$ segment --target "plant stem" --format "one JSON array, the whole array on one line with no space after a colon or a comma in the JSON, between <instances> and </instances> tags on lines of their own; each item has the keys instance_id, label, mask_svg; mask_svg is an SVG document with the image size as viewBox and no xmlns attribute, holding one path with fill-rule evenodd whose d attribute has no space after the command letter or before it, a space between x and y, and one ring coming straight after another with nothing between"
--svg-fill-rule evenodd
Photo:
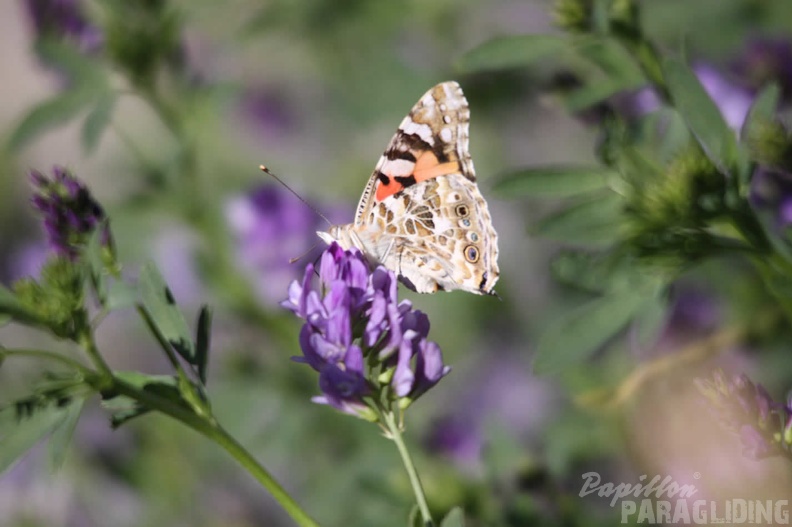
<instances>
[{"instance_id":1,"label":"plant stem","mask_svg":"<svg viewBox=\"0 0 792 527\"><path fill-rule=\"evenodd\" d=\"M79 340L79 341L102 376L108 378L112 377L112 371L99 352L93 337L90 333L83 334Z\"/></svg>"},{"instance_id":2,"label":"plant stem","mask_svg":"<svg viewBox=\"0 0 792 527\"><path fill-rule=\"evenodd\" d=\"M393 411L385 411L383 416L391 437L396 445L401 456L410 480L422 518L425 527L432 527L434 524L428 507L423 489L417 472L407 448L404 442Z\"/></svg>"},{"instance_id":3,"label":"plant stem","mask_svg":"<svg viewBox=\"0 0 792 527\"><path fill-rule=\"evenodd\" d=\"M221 426L216 425L207 436L221 446L261 484L284 508L291 517L300 525L306 527L319 527L317 523L308 515L262 465Z\"/></svg>"},{"instance_id":4,"label":"plant stem","mask_svg":"<svg viewBox=\"0 0 792 527\"><path fill-rule=\"evenodd\" d=\"M185 406L181 405L170 400L140 389L117 378L114 378L114 388L120 393L136 400L151 409L159 411L181 422L214 442L223 448L265 488L275 498L297 524L303 527L318 527L318 523L309 516L261 464L223 428L215 420L211 422L205 418L195 413Z\"/></svg>"},{"instance_id":5,"label":"plant stem","mask_svg":"<svg viewBox=\"0 0 792 527\"><path fill-rule=\"evenodd\" d=\"M60 354L41 350L17 349L0 349L0 357L11 357L11 356L32 358L56 361L68 366L78 371L87 376L92 376L96 373L79 362Z\"/></svg>"}]
</instances>

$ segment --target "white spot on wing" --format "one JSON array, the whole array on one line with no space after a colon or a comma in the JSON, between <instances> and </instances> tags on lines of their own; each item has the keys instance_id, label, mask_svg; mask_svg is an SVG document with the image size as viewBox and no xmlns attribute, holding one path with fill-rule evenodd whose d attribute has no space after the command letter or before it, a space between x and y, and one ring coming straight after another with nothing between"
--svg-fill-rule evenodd
<instances>
[{"instance_id":1,"label":"white spot on wing","mask_svg":"<svg viewBox=\"0 0 792 527\"><path fill-rule=\"evenodd\" d=\"M443 141L447 143L451 142L453 138L453 134L450 128L443 128L440 132L440 137Z\"/></svg>"},{"instance_id":2,"label":"white spot on wing","mask_svg":"<svg viewBox=\"0 0 792 527\"><path fill-rule=\"evenodd\" d=\"M382 168L382 172L391 176L407 176L411 174L414 167L414 163L410 161L402 159L396 159L392 160L389 160L384 163Z\"/></svg>"},{"instance_id":3,"label":"white spot on wing","mask_svg":"<svg viewBox=\"0 0 792 527\"><path fill-rule=\"evenodd\" d=\"M410 135L414 134L419 136L424 141L433 146L434 142L431 128L425 124L416 123L407 117L401 122L400 128L405 134Z\"/></svg>"}]
</instances>

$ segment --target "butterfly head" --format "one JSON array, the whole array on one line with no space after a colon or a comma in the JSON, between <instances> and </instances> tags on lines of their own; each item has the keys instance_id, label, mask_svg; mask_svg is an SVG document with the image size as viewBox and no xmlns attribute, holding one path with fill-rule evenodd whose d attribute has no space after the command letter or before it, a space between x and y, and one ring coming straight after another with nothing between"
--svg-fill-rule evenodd
<instances>
[{"instance_id":1,"label":"butterfly head","mask_svg":"<svg viewBox=\"0 0 792 527\"><path fill-rule=\"evenodd\" d=\"M326 231L316 231L319 238L329 245L336 241L342 249L347 250L356 245L354 243L350 233L349 225L333 225Z\"/></svg>"}]
</instances>

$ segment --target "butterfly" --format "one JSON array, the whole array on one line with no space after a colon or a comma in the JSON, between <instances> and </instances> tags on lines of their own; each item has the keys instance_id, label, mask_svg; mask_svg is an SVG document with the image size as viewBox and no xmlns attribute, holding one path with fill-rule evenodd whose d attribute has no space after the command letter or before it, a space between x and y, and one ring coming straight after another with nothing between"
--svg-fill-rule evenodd
<instances>
[{"instance_id":1,"label":"butterfly","mask_svg":"<svg viewBox=\"0 0 792 527\"><path fill-rule=\"evenodd\" d=\"M376 166L361 196L353 223L333 226L326 232L317 233L328 245L334 241L345 249L356 247L371 261L378 263L395 272L407 287L421 293L461 290L477 294L497 295L493 289L499 277L497 237L486 202L479 192L472 160L468 151L470 114L468 104L458 83L449 80L435 86L422 96L402 122Z\"/></svg>"}]
</instances>

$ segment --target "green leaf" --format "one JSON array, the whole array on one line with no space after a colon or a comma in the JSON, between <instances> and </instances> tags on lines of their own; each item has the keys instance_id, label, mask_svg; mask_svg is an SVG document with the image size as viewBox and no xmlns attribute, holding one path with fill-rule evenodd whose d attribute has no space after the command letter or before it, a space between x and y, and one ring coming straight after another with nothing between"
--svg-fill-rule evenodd
<instances>
[{"instance_id":1,"label":"green leaf","mask_svg":"<svg viewBox=\"0 0 792 527\"><path fill-rule=\"evenodd\" d=\"M133 306L139 302L139 298L137 290L132 286L121 281L113 281L108 288L106 302L105 306L108 310L112 310L128 308Z\"/></svg>"},{"instance_id":2,"label":"green leaf","mask_svg":"<svg viewBox=\"0 0 792 527\"><path fill-rule=\"evenodd\" d=\"M630 266L624 260L610 253L602 254L595 254L579 251L564 251L554 258L551 264L551 273L555 280L563 284L578 288L591 293L603 293L614 289L614 279L618 280Z\"/></svg>"},{"instance_id":3,"label":"green leaf","mask_svg":"<svg viewBox=\"0 0 792 527\"><path fill-rule=\"evenodd\" d=\"M18 459L64 420L71 405L61 406L54 404L49 404L44 407L37 408L29 415L20 416L14 406L7 407L0 411L0 457L0 473L4 472L14 464Z\"/></svg>"},{"instance_id":4,"label":"green leaf","mask_svg":"<svg viewBox=\"0 0 792 527\"><path fill-rule=\"evenodd\" d=\"M87 116L82 129L82 133L81 137L83 149L86 154L92 153L96 148L103 133L110 123L117 99L117 94L114 92L107 92L99 97L94 107Z\"/></svg>"},{"instance_id":5,"label":"green leaf","mask_svg":"<svg viewBox=\"0 0 792 527\"><path fill-rule=\"evenodd\" d=\"M91 283L102 305L106 303L107 296L108 292L105 267L102 254L103 250L102 241L105 223L101 223L91 234L87 243L84 255L88 265L88 270Z\"/></svg>"},{"instance_id":6,"label":"green leaf","mask_svg":"<svg viewBox=\"0 0 792 527\"><path fill-rule=\"evenodd\" d=\"M440 527L464 527L464 514L463 510L459 507L453 507L443 519L440 524Z\"/></svg>"},{"instance_id":7,"label":"green leaf","mask_svg":"<svg viewBox=\"0 0 792 527\"><path fill-rule=\"evenodd\" d=\"M636 316L637 334L638 345L642 347L647 347L655 343L657 339L664 327L667 319L667 304L665 298L658 296L653 302L649 302Z\"/></svg>"},{"instance_id":8,"label":"green leaf","mask_svg":"<svg viewBox=\"0 0 792 527\"><path fill-rule=\"evenodd\" d=\"M569 40L563 36L544 34L530 34L517 36L501 37L488 41L464 54L457 63L457 68L464 72L486 71L530 66L540 60L565 51L569 49Z\"/></svg>"},{"instance_id":9,"label":"green leaf","mask_svg":"<svg viewBox=\"0 0 792 527\"><path fill-rule=\"evenodd\" d=\"M200 311L197 328L196 343L196 348L195 363L197 367L199 377L204 386L206 383L206 371L208 363L208 357L210 345L212 314L212 310L208 305L203 305Z\"/></svg>"},{"instance_id":10,"label":"green leaf","mask_svg":"<svg viewBox=\"0 0 792 527\"><path fill-rule=\"evenodd\" d=\"M623 202L620 196L612 194L605 197L591 201L584 202L574 205L541 220L533 229L533 233L552 240L571 243L586 244L605 244L613 242L619 238L621 225L623 224L623 216L622 212Z\"/></svg>"},{"instance_id":11,"label":"green leaf","mask_svg":"<svg viewBox=\"0 0 792 527\"><path fill-rule=\"evenodd\" d=\"M741 132L741 136L744 140L751 137L752 130L757 127L757 125L769 123L775 121L781 94L779 84L773 83L763 89L754 101L743 125ZM740 187L747 190L750 180L751 174L749 170L743 170L740 175Z\"/></svg>"},{"instance_id":12,"label":"green leaf","mask_svg":"<svg viewBox=\"0 0 792 527\"><path fill-rule=\"evenodd\" d=\"M37 54L42 61L60 70L69 77L69 81L83 88L106 86L108 84L106 72L101 62L81 52L73 45L59 39L51 38L44 38L37 42L35 48Z\"/></svg>"},{"instance_id":13,"label":"green leaf","mask_svg":"<svg viewBox=\"0 0 792 527\"><path fill-rule=\"evenodd\" d=\"M62 93L32 108L25 116L13 132L9 141L10 147L15 150L20 149L41 134L55 127L66 123L87 107L94 100L94 95L83 89L73 89Z\"/></svg>"},{"instance_id":14,"label":"green leaf","mask_svg":"<svg viewBox=\"0 0 792 527\"><path fill-rule=\"evenodd\" d=\"M577 53L594 64L604 73L612 83L633 88L646 84L647 81L641 69L630 54L616 39L586 36L575 41L574 48Z\"/></svg>"},{"instance_id":15,"label":"green leaf","mask_svg":"<svg viewBox=\"0 0 792 527\"><path fill-rule=\"evenodd\" d=\"M597 81L586 81L582 87L572 90L560 96L567 110L572 113L578 113L615 95L624 91L633 89L642 85L644 83L621 82L595 80Z\"/></svg>"},{"instance_id":16,"label":"green leaf","mask_svg":"<svg viewBox=\"0 0 792 527\"><path fill-rule=\"evenodd\" d=\"M140 272L139 287L143 305L152 322L162 335L185 360L194 365L195 360L195 349L188 326L172 295L163 278L153 263L147 263Z\"/></svg>"},{"instance_id":17,"label":"green leaf","mask_svg":"<svg viewBox=\"0 0 792 527\"><path fill-rule=\"evenodd\" d=\"M94 58L90 58L81 53L73 46L57 40L45 38L36 43L36 50L41 60L60 70L68 77L72 87L35 107L29 111L11 135L9 143L12 149L19 149L44 132L68 121L97 101L101 104L101 100L110 90L108 79L102 64Z\"/></svg>"},{"instance_id":18,"label":"green leaf","mask_svg":"<svg viewBox=\"0 0 792 527\"><path fill-rule=\"evenodd\" d=\"M655 292L652 288L644 287L635 290L609 294L593 300L567 313L556 321L540 336L533 365L535 373L544 375L558 373L574 364L585 360L626 325L643 306L654 299Z\"/></svg>"},{"instance_id":19,"label":"green leaf","mask_svg":"<svg viewBox=\"0 0 792 527\"><path fill-rule=\"evenodd\" d=\"M688 146L691 138L691 134L686 125L684 120L677 110L669 108L665 108L653 114L657 117L656 124L653 135L649 137L647 142L656 146L657 158L664 163L668 163L686 147Z\"/></svg>"},{"instance_id":20,"label":"green leaf","mask_svg":"<svg viewBox=\"0 0 792 527\"><path fill-rule=\"evenodd\" d=\"M53 471L59 470L64 461L67 450L83 408L85 399L77 399L68 405L67 409L63 418L54 430L50 438L49 445L49 450L50 464Z\"/></svg>"},{"instance_id":21,"label":"green leaf","mask_svg":"<svg viewBox=\"0 0 792 527\"><path fill-rule=\"evenodd\" d=\"M779 85L776 83L772 83L764 88L754 100L744 124L741 134L744 138L747 134L749 129L758 122L762 122L774 121L776 118L776 114L781 94Z\"/></svg>"},{"instance_id":22,"label":"green leaf","mask_svg":"<svg viewBox=\"0 0 792 527\"><path fill-rule=\"evenodd\" d=\"M664 68L667 85L673 101L680 114L706 154L723 173L731 173L740 163L735 133L728 126L715 103L706 92L693 71L686 65L680 61L673 59L667 59L664 64Z\"/></svg>"},{"instance_id":23,"label":"green leaf","mask_svg":"<svg viewBox=\"0 0 792 527\"><path fill-rule=\"evenodd\" d=\"M526 195L564 197L577 195L596 190L607 188L609 179L618 175L614 171L599 167L536 167L524 169L509 173L499 177L492 191L501 197L514 197Z\"/></svg>"},{"instance_id":24,"label":"green leaf","mask_svg":"<svg viewBox=\"0 0 792 527\"><path fill-rule=\"evenodd\" d=\"M16 321L24 324L33 325L45 325L39 316L29 310L20 302L15 294L0 284L0 317Z\"/></svg>"},{"instance_id":25,"label":"green leaf","mask_svg":"<svg viewBox=\"0 0 792 527\"><path fill-rule=\"evenodd\" d=\"M177 381L173 376L161 375L149 375L134 371L115 371L114 376L136 388L155 393L181 405L186 406L177 387ZM111 411L111 425L114 429L119 427L134 418L148 413L150 409L140 405L132 398L116 393L102 393L102 406Z\"/></svg>"}]
</instances>

